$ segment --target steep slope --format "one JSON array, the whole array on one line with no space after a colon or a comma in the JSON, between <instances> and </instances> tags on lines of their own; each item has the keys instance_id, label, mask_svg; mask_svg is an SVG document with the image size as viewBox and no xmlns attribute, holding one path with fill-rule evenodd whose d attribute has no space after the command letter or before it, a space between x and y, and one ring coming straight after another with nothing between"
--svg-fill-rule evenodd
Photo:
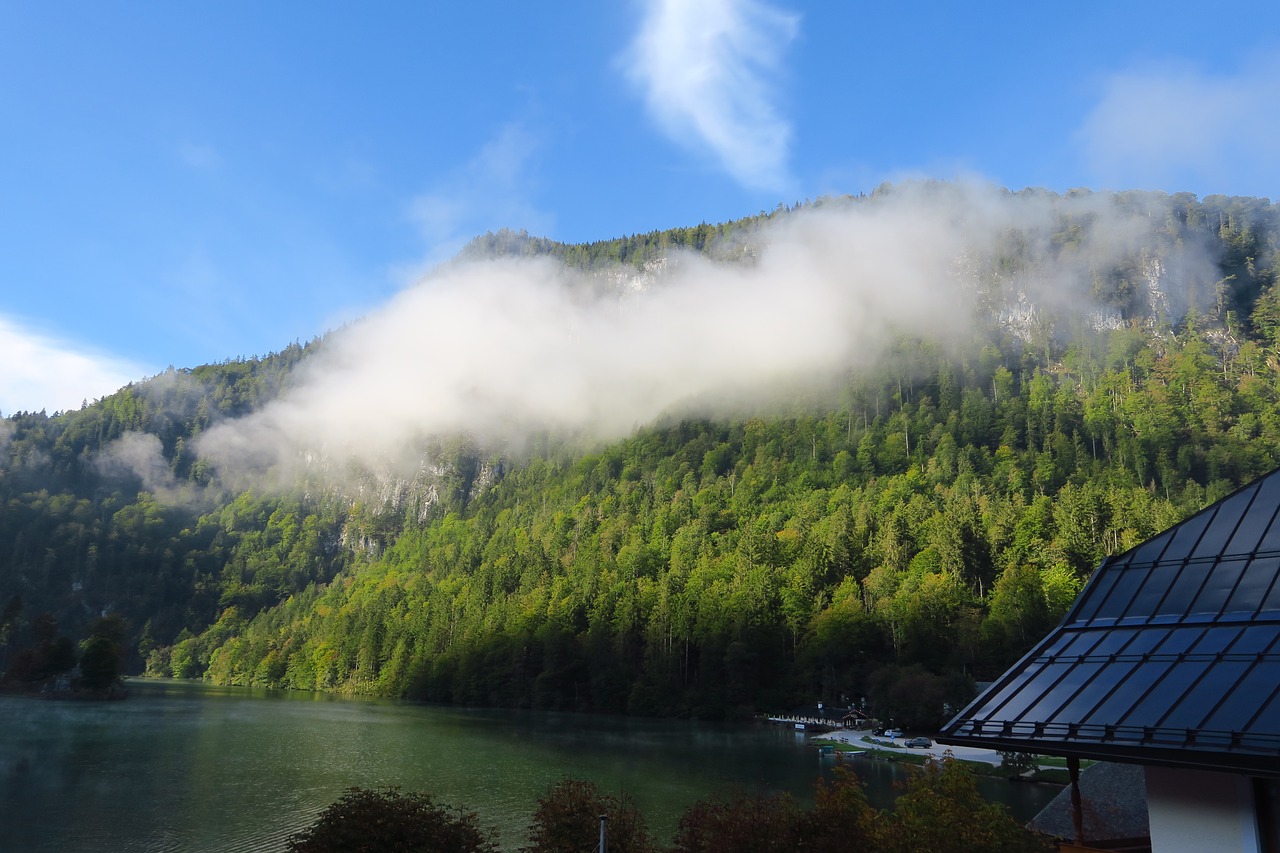
<instances>
[{"instance_id":1,"label":"steep slope","mask_svg":"<svg viewBox=\"0 0 1280 853\"><path fill-rule=\"evenodd\" d=\"M765 397L718 410L672 407L628 438L593 440L589 431L534 429L520 437L423 435L409 444L411 468L379 468L309 444L272 459L274 478L239 481L197 451L199 434L280 397L305 399L304 347L261 361L235 362L157 378L74 413L16 416L7 420L0 528L0 597L21 596L26 608L8 624L17 639L48 609L68 631L104 610L123 614L153 671L233 682L344 689L477 703L711 715L818 694L832 701L868 695L902 719L934 716L963 693L963 677L997 670L1056 619L1096 562L1272 467L1277 456L1277 209L1263 200L1145 194L1013 194L996 203L1036 214L975 230L973 212L946 187L884 188L868 199L832 199L741 221L570 247L506 232L477 240L466 257L552 256L583 272L575 292L638 306L688 282L688 246L732 268L768 268L772 229L834 210L873 211L902 193L920 195L970 240L946 270L972 317L940 342L911 327L909 304L874 359L787 377ZM372 427L395 412L359 411ZM283 458L303 475L282 482Z\"/></svg>"}]
</instances>

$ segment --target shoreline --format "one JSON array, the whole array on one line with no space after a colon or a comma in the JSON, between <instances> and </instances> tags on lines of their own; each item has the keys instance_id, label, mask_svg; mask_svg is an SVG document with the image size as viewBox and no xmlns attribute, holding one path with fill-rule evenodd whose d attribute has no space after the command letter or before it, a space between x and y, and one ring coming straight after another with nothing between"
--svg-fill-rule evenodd
<instances>
[{"instance_id":1,"label":"shoreline","mask_svg":"<svg viewBox=\"0 0 1280 853\"><path fill-rule=\"evenodd\" d=\"M118 680L106 688L91 689L80 687L70 687L63 689L49 689L48 685L38 684L34 686L22 684L0 684L0 696L57 701L88 701L93 702L120 701L128 698L130 692L123 681Z\"/></svg>"},{"instance_id":2,"label":"shoreline","mask_svg":"<svg viewBox=\"0 0 1280 853\"><path fill-rule=\"evenodd\" d=\"M810 740L832 740L847 744L853 747L915 755L922 755L933 758L942 758L947 753L958 759L981 762L997 766L1001 764L1001 757L995 750L973 747L949 746L936 743L928 748L909 748L902 745L902 739L890 739L874 736L871 729L850 730L846 729L837 729L824 733L810 735ZM862 738L872 738L874 742L867 742Z\"/></svg>"}]
</instances>

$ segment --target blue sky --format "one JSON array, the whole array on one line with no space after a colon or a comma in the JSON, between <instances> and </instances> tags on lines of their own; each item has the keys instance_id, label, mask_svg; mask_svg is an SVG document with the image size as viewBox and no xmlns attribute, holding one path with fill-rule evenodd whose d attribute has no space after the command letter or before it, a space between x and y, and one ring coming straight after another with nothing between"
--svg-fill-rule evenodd
<instances>
[{"instance_id":1,"label":"blue sky","mask_svg":"<svg viewBox=\"0 0 1280 853\"><path fill-rule=\"evenodd\" d=\"M0 412L72 408L156 372L278 350L378 307L473 235L506 226L572 243L729 219L820 195L869 191L885 179L973 177L1007 187L1147 189L1280 197L1280 3L1240 2L1223 9L1201 2L955 3L753 2L723 0L512 4L479 3L0 3Z\"/></svg>"}]
</instances>

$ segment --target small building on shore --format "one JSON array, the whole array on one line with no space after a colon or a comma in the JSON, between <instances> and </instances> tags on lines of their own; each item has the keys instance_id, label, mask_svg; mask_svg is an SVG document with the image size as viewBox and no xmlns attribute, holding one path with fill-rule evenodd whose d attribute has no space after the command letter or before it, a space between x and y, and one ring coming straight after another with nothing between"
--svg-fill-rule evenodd
<instances>
[{"instance_id":1,"label":"small building on shore","mask_svg":"<svg viewBox=\"0 0 1280 853\"><path fill-rule=\"evenodd\" d=\"M819 703L817 705L794 709L784 714L772 715L768 718L773 722L802 724L807 728L819 730L871 728L873 720L859 709L832 707Z\"/></svg>"}]
</instances>

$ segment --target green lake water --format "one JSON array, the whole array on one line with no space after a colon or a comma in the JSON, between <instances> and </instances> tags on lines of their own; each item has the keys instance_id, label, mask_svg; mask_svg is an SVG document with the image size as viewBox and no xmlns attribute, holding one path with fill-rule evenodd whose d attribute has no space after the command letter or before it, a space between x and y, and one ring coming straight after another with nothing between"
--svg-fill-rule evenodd
<instances>
[{"instance_id":1,"label":"green lake water","mask_svg":"<svg viewBox=\"0 0 1280 853\"><path fill-rule=\"evenodd\" d=\"M477 811L484 826L498 828L504 849L519 847L538 798L565 776L593 781L606 792L633 796L659 841L670 840L681 812L695 800L731 786L749 792L786 791L808 801L814 780L832 767L803 736L784 728L429 706L291 692L215 687L198 683L134 680L125 702L95 703L0 697L0 851L266 851L283 849L285 837L308 824L348 787L397 786ZM986 795L1004 802L1017 817L1027 820L1056 793L1056 789L981 779ZM887 806L902 766L854 760L875 805Z\"/></svg>"}]
</instances>

